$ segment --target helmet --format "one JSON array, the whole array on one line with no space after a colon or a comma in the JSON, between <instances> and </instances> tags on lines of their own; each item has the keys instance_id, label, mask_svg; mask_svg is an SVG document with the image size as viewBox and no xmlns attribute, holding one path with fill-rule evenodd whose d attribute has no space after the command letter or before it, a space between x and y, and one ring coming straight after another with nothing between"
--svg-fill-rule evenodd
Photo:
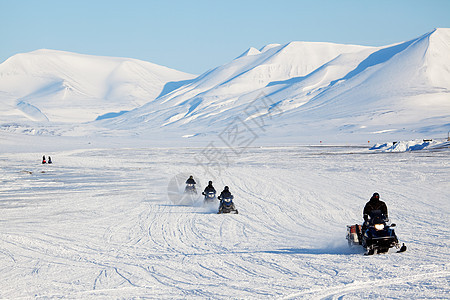
<instances>
[{"instance_id":1,"label":"helmet","mask_svg":"<svg viewBox=\"0 0 450 300\"><path fill-rule=\"evenodd\" d=\"M209 181L208 184L211 185L212 185L212 181Z\"/></svg>"},{"instance_id":2,"label":"helmet","mask_svg":"<svg viewBox=\"0 0 450 300\"><path fill-rule=\"evenodd\" d=\"M226 186L225 185L224 190L228 191L230 189L228 188L230 187Z\"/></svg>"},{"instance_id":3,"label":"helmet","mask_svg":"<svg viewBox=\"0 0 450 300\"><path fill-rule=\"evenodd\" d=\"M372 197L372 199L377 199L378 201L379 197L379 194L378 193L374 193Z\"/></svg>"}]
</instances>

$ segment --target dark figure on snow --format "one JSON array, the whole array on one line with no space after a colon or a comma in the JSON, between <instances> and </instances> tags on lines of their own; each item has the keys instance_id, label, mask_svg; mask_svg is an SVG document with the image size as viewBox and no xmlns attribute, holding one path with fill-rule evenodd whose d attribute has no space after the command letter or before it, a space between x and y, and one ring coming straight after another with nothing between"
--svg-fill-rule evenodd
<instances>
[{"instance_id":1,"label":"dark figure on snow","mask_svg":"<svg viewBox=\"0 0 450 300\"><path fill-rule=\"evenodd\" d=\"M52 164L52 161L50 155L48 158L48 164Z\"/></svg>"},{"instance_id":2,"label":"dark figure on snow","mask_svg":"<svg viewBox=\"0 0 450 300\"><path fill-rule=\"evenodd\" d=\"M42 164L46 164L46 159L44 154L42 161Z\"/></svg>"},{"instance_id":3,"label":"dark figure on snow","mask_svg":"<svg viewBox=\"0 0 450 300\"><path fill-rule=\"evenodd\" d=\"M225 186L224 190L223 190L218 198L220 201L219 210L219 214L224 212L229 213L233 212L237 214L238 213L232 200L233 196L229 190L228 186Z\"/></svg>"},{"instance_id":4,"label":"dark figure on snow","mask_svg":"<svg viewBox=\"0 0 450 300\"><path fill-rule=\"evenodd\" d=\"M188 193L197 194L197 191L195 187L196 182L195 181L193 178L192 174L187 180L186 182L185 193Z\"/></svg>"},{"instance_id":5,"label":"dark figure on snow","mask_svg":"<svg viewBox=\"0 0 450 300\"><path fill-rule=\"evenodd\" d=\"M192 175L187 179L186 184L194 184L195 185L196 184L195 180L194 180Z\"/></svg>"},{"instance_id":6,"label":"dark figure on snow","mask_svg":"<svg viewBox=\"0 0 450 300\"><path fill-rule=\"evenodd\" d=\"M227 186L225 186L223 191L221 193L219 197L218 198L219 200L228 199L233 199L233 197L230 191L229 192L229 187Z\"/></svg>"},{"instance_id":7,"label":"dark figure on snow","mask_svg":"<svg viewBox=\"0 0 450 300\"><path fill-rule=\"evenodd\" d=\"M386 205L383 201L379 200L379 195L378 193L374 193L371 198L366 204L363 211L363 217L365 222L363 224L362 229L362 233L363 233L367 230L369 222L369 220L373 211L381 211L381 212L385 217L385 221L387 222L389 221L388 216L387 206Z\"/></svg>"},{"instance_id":8,"label":"dark figure on snow","mask_svg":"<svg viewBox=\"0 0 450 300\"><path fill-rule=\"evenodd\" d=\"M209 185L205 188L203 193L201 194L205 195L209 193L209 192L213 192L215 195L216 191L212 184L212 181L209 181L208 184Z\"/></svg>"},{"instance_id":9,"label":"dark figure on snow","mask_svg":"<svg viewBox=\"0 0 450 300\"><path fill-rule=\"evenodd\" d=\"M374 193L370 200L366 204L363 211L363 217L366 222L368 221L372 211L379 210L388 220L388 212L386 204L383 201L379 200L379 195L378 193Z\"/></svg>"}]
</instances>

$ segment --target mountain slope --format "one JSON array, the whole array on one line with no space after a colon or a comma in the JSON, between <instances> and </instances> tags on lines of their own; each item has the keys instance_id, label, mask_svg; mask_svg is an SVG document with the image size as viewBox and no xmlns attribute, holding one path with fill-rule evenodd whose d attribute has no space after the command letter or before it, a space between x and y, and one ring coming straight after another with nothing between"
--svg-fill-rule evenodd
<instances>
[{"instance_id":1,"label":"mountain slope","mask_svg":"<svg viewBox=\"0 0 450 300\"><path fill-rule=\"evenodd\" d=\"M197 77L152 64L130 59L96 57L57 51L42 50L15 56L0 65L0 117L4 124L1 129L11 131L34 132L53 132L70 135L100 134L106 136L147 135L152 138L206 137L211 140L238 124L248 131L256 134L263 141L283 140L308 142L326 139L330 141L384 141L388 139L404 139L441 136L447 132L450 125L450 29L441 28L434 30L415 39L382 47L367 47L326 43L292 42L285 45L271 44L260 49L250 48L235 59ZM98 120L68 128L56 128L55 121L70 124ZM32 124L24 130L11 123L31 119Z\"/></svg>"},{"instance_id":2,"label":"mountain slope","mask_svg":"<svg viewBox=\"0 0 450 300\"><path fill-rule=\"evenodd\" d=\"M5 119L8 114L18 119L21 113L28 119L35 120L46 120L60 122L78 122L93 121L98 117L107 113L131 110L157 97L167 82L191 79L195 76L157 65L133 59L122 58L100 57L50 50L38 50L33 52L15 55L0 65L0 97L3 109L0 118ZM24 111L21 103L26 103L28 107L35 106L34 112Z\"/></svg>"},{"instance_id":3,"label":"mountain slope","mask_svg":"<svg viewBox=\"0 0 450 300\"><path fill-rule=\"evenodd\" d=\"M153 131L159 128L194 136L220 133L239 116L251 128L258 128L254 118L266 118L265 126L272 131L263 134L269 137L277 136L296 137L308 131L307 135L360 133L365 136L383 132L392 132L398 134L413 135L417 132L441 132L450 122L450 37L450 29L437 29L416 39L384 47L367 47L321 43L292 42L286 45L270 45L260 50L250 49L234 60L200 76L193 82L120 117L104 123L107 127L145 130L149 128ZM251 112L249 107L258 102L261 109Z\"/></svg>"},{"instance_id":4,"label":"mountain slope","mask_svg":"<svg viewBox=\"0 0 450 300\"><path fill-rule=\"evenodd\" d=\"M133 127L143 122L152 127L166 126L173 123L180 124L185 124L197 119L202 120L214 118L226 111L229 114L234 115L236 109L254 99L253 95L244 100L246 94L254 92L267 86L273 81L281 81L300 76L304 76L318 68L325 63L345 53L355 53L369 48L360 46L346 45L338 45L327 43L292 42L286 45L270 45L265 47L260 51L249 49L230 63L223 65L203 74L192 82L167 95L149 103L138 109L125 115L119 120L112 120L112 123L118 122L122 125ZM147 124L149 120L152 120L151 124Z\"/></svg>"},{"instance_id":5,"label":"mountain slope","mask_svg":"<svg viewBox=\"0 0 450 300\"><path fill-rule=\"evenodd\" d=\"M448 30L437 30L411 41L379 49L360 62L358 66L343 77L335 80L309 100L302 109L310 118L329 119L346 118L349 123L355 120L363 121L378 126L393 126L385 129L399 130L397 124L402 125L424 125L425 119L445 117L448 122L450 111L450 60L445 58L445 53L450 53L450 39L448 39ZM444 48L436 44L435 40L441 41L444 37L448 41ZM298 89L300 85L296 84L291 88ZM369 125L361 123L356 125L365 126ZM437 52L443 55L433 55Z\"/></svg>"}]
</instances>

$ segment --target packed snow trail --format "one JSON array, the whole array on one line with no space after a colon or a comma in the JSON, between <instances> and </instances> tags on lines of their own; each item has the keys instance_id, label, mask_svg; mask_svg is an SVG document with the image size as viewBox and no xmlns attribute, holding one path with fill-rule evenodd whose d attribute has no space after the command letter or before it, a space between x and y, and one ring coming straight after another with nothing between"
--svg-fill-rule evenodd
<instances>
[{"instance_id":1,"label":"packed snow trail","mask_svg":"<svg viewBox=\"0 0 450 300\"><path fill-rule=\"evenodd\" d=\"M275 298L298 299L322 298L326 299L379 297L386 298L449 298L450 260L448 219L449 213L449 151L405 153L372 153L363 148L341 147L282 147L276 148L250 148L224 165L205 169L192 158L201 154L202 149L95 149L51 153L54 165L40 165L41 153L0 154L0 171L0 298L43 297L91 298L99 296L117 298L147 297L154 298ZM376 190L387 204L391 220L397 224L397 236L409 247L406 253L364 256L362 249L347 247L345 237L346 225L360 223L363 205ZM239 215L217 215L214 207L202 207L200 201L190 206L177 205L168 199L168 185L177 174L192 174L203 187L212 179L218 193L227 184L234 196Z\"/></svg>"}]
</instances>

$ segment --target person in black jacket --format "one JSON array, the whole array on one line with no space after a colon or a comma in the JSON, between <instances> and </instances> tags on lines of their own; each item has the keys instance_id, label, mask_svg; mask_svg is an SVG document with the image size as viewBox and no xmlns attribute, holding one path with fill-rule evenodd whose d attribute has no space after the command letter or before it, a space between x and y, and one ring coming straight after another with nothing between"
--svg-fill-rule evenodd
<instances>
[{"instance_id":1,"label":"person in black jacket","mask_svg":"<svg viewBox=\"0 0 450 300\"><path fill-rule=\"evenodd\" d=\"M196 184L195 180L194 180L192 175L187 179L186 184L194 184L195 185Z\"/></svg>"},{"instance_id":2,"label":"person in black jacket","mask_svg":"<svg viewBox=\"0 0 450 300\"><path fill-rule=\"evenodd\" d=\"M212 181L209 181L208 184L204 190L205 191L201 194L205 195L209 193L210 192L216 193L216 191L212 184Z\"/></svg>"},{"instance_id":3,"label":"person in black jacket","mask_svg":"<svg viewBox=\"0 0 450 300\"><path fill-rule=\"evenodd\" d=\"M229 187L227 186L225 186L223 191L221 193L219 197L218 198L219 200L226 199L224 198L231 199L232 201L233 197L230 191L229 192Z\"/></svg>"},{"instance_id":4,"label":"person in black jacket","mask_svg":"<svg viewBox=\"0 0 450 300\"><path fill-rule=\"evenodd\" d=\"M236 214L238 213L237 209L236 209L234 204L233 201L234 196L230 193L228 185L227 187L226 185L218 198L220 201L219 210L218 214L223 213L225 208L227 213L232 212ZM225 200L225 199L230 199L226 201Z\"/></svg>"},{"instance_id":5,"label":"person in black jacket","mask_svg":"<svg viewBox=\"0 0 450 300\"><path fill-rule=\"evenodd\" d=\"M388 212L386 204L383 201L379 200L379 195L378 193L374 193L370 200L366 204L363 211L363 217L366 222L368 221L372 211L378 210L382 211L381 212L386 218L388 221Z\"/></svg>"}]
</instances>

